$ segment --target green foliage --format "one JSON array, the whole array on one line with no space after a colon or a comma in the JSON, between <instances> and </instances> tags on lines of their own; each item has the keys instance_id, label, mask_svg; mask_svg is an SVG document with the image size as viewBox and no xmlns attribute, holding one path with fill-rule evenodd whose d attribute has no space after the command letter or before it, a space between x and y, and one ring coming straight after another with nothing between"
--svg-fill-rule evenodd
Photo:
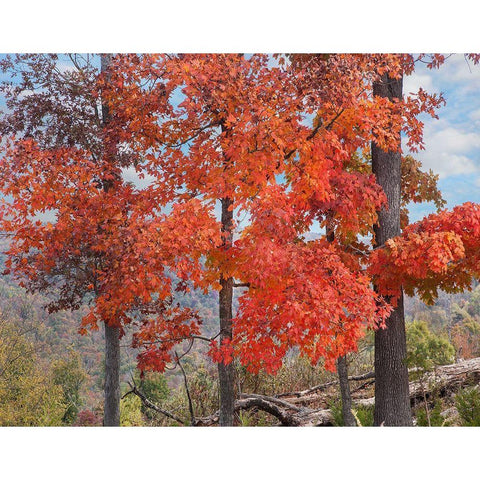
<instances>
[{"instance_id":1,"label":"green foliage","mask_svg":"<svg viewBox=\"0 0 480 480\"><path fill-rule=\"evenodd\" d=\"M189 389L196 417L197 416L205 416L215 411L218 407L218 389L216 373L208 369L204 366L198 366L194 367L190 366L187 371ZM183 398L186 398L185 393Z\"/></svg>"},{"instance_id":2,"label":"green foliage","mask_svg":"<svg viewBox=\"0 0 480 480\"><path fill-rule=\"evenodd\" d=\"M269 417L267 413L259 411L257 412L245 411L241 411L239 414L240 425L244 427L257 426L270 426Z\"/></svg>"},{"instance_id":3,"label":"green foliage","mask_svg":"<svg viewBox=\"0 0 480 480\"><path fill-rule=\"evenodd\" d=\"M364 406L362 405L355 408L355 414L357 418L357 420L360 424L362 426L373 426L374 418L374 407L372 406Z\"/></svg>"},{"instance_id":4,"label":"green foliage","mask_svg":"<svg viewBox=\"0 0 480 480\"><path fill-rule=\"evenodd\" d=\"M68 359L59 359L54 362L52 366L53 383L61 387L63 392L63 403L67 406L61 422L67 425L73 424L79 411L81 405L80 394L80 389L86 378L86 373L82 366L80 355L72 349L70 349Z\"/></svg>"},{"instance_id":5,"label":"green foliage","mask_svg":"<svg viewBox=\"0 0 480 480\"><path fill-rule=\"evenodd\" d=\"M454 362L455 351L453 347L446 337L431 332L425 321L413 321L407 325L407 363L409 367L416 367L421 375L425 371L431 371L435 366L448 364Z\"/></svg>"},{"instance_id":6,"label":"green foliage","mask_svg":"<svg viewBox=\"0 0 480 480\"><path fill-rule=\"evenodd\" d=\"M468 300L468 304L467 308L470 315L476 316L480 317L480 285L473 290L473 291L469 299Z\"/></svg>"},{"instance_id":7,"label":"green foliage","mask_svg":"<svg viewBox=\"0 0 480 480\"><path fill-rule=\"evenodd\" d=\"M142 413L142 403L139 397L135 395L131 394L122 399L120 403L120 426L144 426L145 424Z\"/></svg>"},{"instance_id":8,"label":"green foliage","mask_svg":"<svg viewBox=\"0 0 480 480\"><path fill-rule=\"evenodd\" d=\"M183 361L194 411L196 417L208 416L218 409L218 390L216 368L210 364L192 362L191 357L186 357ZM160 374L146 373L143 380L138 380L137 385L149 400L169 411L173 412L188 424L190 420L190 414L183 376L172 377L178 384L170 390L167 385L165 377ZM142 411L149 426L175 426L179 423L145 407Z\"/></svg>"},{"instance_id":9,"label":"green foliage","mask_svg":"<svg viewBox=\"0 0 480 480\"><path fill-rule=\"evenodd\" d=\"M19 325L9 321L3 317L0 321L0 426L52 426L61 425L66 406L63 400L63 392L61 387L54 384L48 365L40 361L36 354L33 342L26 337L25 332Z\"/></svg>"},{"instance_id":10,"label":"green foliage","mask_svg":"<svg viewBox=\"0 0 480 480\"><path fill-rule=\"evenodd\" d=\"M360 426L373 426L374 416L374 406L357 405L352 408L355 417ZM331 411L333 418L333 422L335 426L344 426L344 422L341 402L337 401L331 401L328 406Z\"/></svg>"},{"instance_id":11,"label":"green foliage","mask_svg":"<svg viewBox=\"0 0 480 480\"><path fill-rule=\"evenodd\" d=\"M463 324L465 328L470 334L471 336L480 335L480 324L477 320L472 319L468 321L465 321Z\"/></svg>"},{"instance_id":12,"label":"green foliage","mask_svg":"<svg viewBox=\"0 0 480 480\"><path fill-rule=\"evenodd\" d=\"M467 309L469 307L465 308L459 304L456 303L452 305L451 311L453 322L456 323L473 320L470 314Z\"/></svg>"},{"instance_id":13,"label":"green foliage","mask_svg":"<svg viewBox=\"0 0 480 480\"><path fill-rule=\"evenodd\" d=\"M328 405L333 417L333 422L334 426L344 426L344 422L342 408L341 402L335 401L331 401Z\"/></svg>"},{"instance_id":14,"label":"green foliage","mask_svg":"<svg viewBox=\"0 0 480 480\"><path fill-rule=\"evenodd\" d=\"M159 403L167 398L169 394L169 390L166 379L163 374L156 372L145 372L142 379L138 374L138 381L137 379L138 388L145 394L148 399L154 403Z\"/></svg>"},{"instance_id":15,"label":"green foliage","mask_svg":"<svg viewBox=\"0 0 480 480\"><path fill-rule=\"evenodd\" d=\"M461 419L463 426L480 426L480 392L477 387L460 390L456 395L455 404Z\"/></svg>"},{"instance_id":16,"label":"green foliage","mask_svg":"<svg viewBox=\"0 0 480 480\"><path fill-rule=\"evenodd\" d=\"M434 408L429 411L430 426L449 426L450 424L441 414L442 409L442 405L439 401L434 404ZM428 426L428 420L427 413L424 406L420 406L416 412L415 411L418 426Z\"/></svg>"},{"instance_id":17,"label":"green foliage","mask_svg":"<svg viewBox=\"0 0 480 480\"><path fill-rule=\"evenodd\" d=\"M161 404L169 397L169 390L166 379L163 374L156 372L145 372L142 379L137 371L136 378L136 382L140 391L154 404ZM149 419L155 419L159 414L151 409L143 406L143 403L141 406L141 412Z\"/></svg>"}]
</instances>

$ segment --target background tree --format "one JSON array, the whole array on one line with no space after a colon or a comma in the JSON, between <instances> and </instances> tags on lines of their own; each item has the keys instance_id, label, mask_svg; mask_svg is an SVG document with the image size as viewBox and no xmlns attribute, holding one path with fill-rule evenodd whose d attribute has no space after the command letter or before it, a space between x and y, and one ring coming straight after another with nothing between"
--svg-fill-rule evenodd
<instances>
[{"instance_id":1,"label":"background tree","mask_svg":"<svg viewBox=\"0 0 480 480\"><path fill-rule=\"evenodd\" d=\"M182 55L177 57L147 56L132 62L136 78L126 76L118 82L129 83L119 100L116 112L122 108L129 124L132 142L142 142L144 150L152 149L156 156L147 155L147 171L178 192L174 198L177 204L190 208L197 204L197 214L209 219L215 219L214 205L219 201L221 212L217 227L210 230L210 246L207 255L207 268L191 272L180 272L181 281L186 281L190 277L197 286L219 288L220 346L226 346L232 341L232 306L234 282L231 263L234 227L234 208L241 208L275 169L274 162L267 172L261 172L269 153L284 152L260 128L265 125L273 132L282 127L283 118L278 119L263 106L268 100L265 92L273 92L273 86L279 83L266 67L267 56L257 55L248 60L241 56L229 55ZM220 425L233 425L233 406L235 395L235 367L232 361L219 361L220 398ZM166 97L161 93L181 90L186 99L178 105L160 103ZM157 99L149 92L137 86L146 80L153 85L152 90L159 95ZM163 90L159 91L154 82L159 78L164 78ZM158 114L163 115L164 120L158 123ZM135 121L128 120L133 110ZM145 103L153 109L149 111L144 108ZM273 107L280 100L270 101Z\"/></svg>"},{"instance_id":2,"label":"background tree","mask_svg":"<svg viewBox=\"0 0 480 480\"><path fill-rule=\"evenodd\" d=\"M43 187L51 189L62 186L70 189L81 182L85 185L87 178L78 172L95 165L97 180L101 183L101 174L98 166L103 156L103 125L107 116L100 105L97 84L99 75L98 60L89 55L70 55L70 68L65 68L57 55L16 55L14 59L9 56L2 62L2 72L10 74L12 81L3 83L1 89L5 96L8 110L3 116L1 126L2 134L26 140L24 144L19 143L15 153L18 158L30 148L42 150L45 156L51 159L55 155L68 158L72 177L61 179L61 166L50 160L50 166L37 163L38 169L32 176L50 174L53 179L49 184L44 181ZM32 290L53 288L60 289L58 301L50 304L49 311L65 308L78 308L85 296L91 294L96 278L95 265L100 261L98 252L88 252L88 241L80 237L87 232L74 233L74 229L81 227L78 223L70 228L71 242L62 248L57 242L57 250L51 249L49 253L53 255L46 270L36 261L37 271L30 270L30 286ZM25 205L24 211L29 208L33 215L49 212L54 218L56 212L55 197L59 198L62 194L59 189L49 193L53 198L41 198L42 206L35 205L35 195L30 195L30 205ZM51 229L50 236L57 234L57 241L64 242L66 231L61 232L62 226L62 222ZM119 412L111 418L108 406L112 403L106 400L106 425L119 423ZM33 246L23 243L22 232L9 230L18 237L12 243L22 243L26 253ZM37 242L41 241L41 233L48 235L45 230L40 232L42 223L38 220ZM110 383L108 379L111 369L107 347L107 387ZM108 56L104 56L101 68L105 70ZM24 175L30 167L27 160L24 164ZM107 333L106 346L112 344ZM119 393L118 388L118 399L114 401L118 411ZM63 286L57 279L63 275ZM71 197L79 192L70 190ZM17 200L23 193L17 190ZM114 373L118 380L118 368ZM35 230L35 225L30 225L31 230Z\"/></svg>"},{"instance_id":3,"label":"background tree","mask_svg":"<svg viewBox=\"0 0 480 480\"><path fill-rule=\"evenodd\" d=\"M70 349L68 359L57 359L52 365L52 371L53 383L61 387L63 392L63 403L67 406L62 419L63 424L71 425L76 419L81 406L80 391L82 385L86 378L86 373L81 364L81 359L78 353Z\"/></svg>"},{"instance_id":4,"label":"background tree","mask_svg":"<svg viewBox=\"0 0 480 480\"><path fill-rule=\"evenodd\" d=\"M67 406L64 402L64 393L61 386L55 383L54 374L47 364L39 360L33 340L29 338L28 333L34 328L17 318L11 318L4 311L0 316L0 426L56 426L62 424L62 418L65 414Z\"/></svg>"},{"instance_id":5,"label":"background tree","mask_svg":"<svg viewBox=\"0 0 480 480\"><path fill-rule=\"evenodd\" d=\"M147 315L162 315L165 324L178 336L175 329L190 316L188 309L181 313L171 302L171 280L164 275L165 262L175 263L177 231L173 227L178 218L173 211L170 223L163 223L164 217L151 221L151 207L145 203L144 193L123 179L123 169L136 159L134 151L122 151L120 147L117 124L105 121L109 113L100 109L107 76L99 78L98 65L92 65L91 57L71 56L75 69L60 71L57 55L20 55L13 59L9 57L2 64L4 71L21 77L17 82L2 85L9 110L1 120L4 134L16 134L14 139L6 142L2 160L1 189L7 199L2 206L2 229L11 236L6 265L30 291L47 291L53 294L48 308L50 312L66 309L77 309L86 302L91 308L83 318L80 331L85 334L88 328L96 329L99 320L115 330L107 329L106 342L113 345L113 364L109 361L107 367L105 424L119 425L118 336L122 334L124 326ZM40 221L42 215L50 218L50 222ZM193 321L193 331L199 332Z\"/></svg>"}]
</instances>

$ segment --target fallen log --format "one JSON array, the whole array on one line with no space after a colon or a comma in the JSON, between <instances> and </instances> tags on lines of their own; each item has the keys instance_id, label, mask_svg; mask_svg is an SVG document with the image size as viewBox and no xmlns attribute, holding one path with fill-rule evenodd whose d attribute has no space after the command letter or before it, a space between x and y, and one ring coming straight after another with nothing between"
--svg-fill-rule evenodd
<instances>
[{"instance_id":1,"label":"fallen log","mask_svg":"<svg viewBox=\"0 0 480 480\"><path fill-rule=\"evenodd\" d=\"M410 382L409 387L412 405L418 401L430 397L435 390L440 396L456 391L465 385L474 384L480 384L480 357L453 364L437 367L434 371L426 373L420 380ZM314 410L304 406L299 406L297 402L306 400L317 401L325 396L306 393L318 391L318 386L299 392L293 392L293 398L287 400L287 395L282 394L275 397L270 397L255 395L256 400L265 399L273 405L282 396L284 410L289 408L290 412L283 410L281 414L277 411L276 417L281 421L282 425L299 426L322 426L333 425L333 415L329 409L320 409ZM366 399L353 397L352 401L357 405L373 407L376 398L372 397ZM254 407L266 411L259 402L246 401L250 396L244 395L244 403L237 406L246 409ZM373 371L368 374L349 378L350 379L361 380L374 377ZM276 410L269 405L269 414Z\"/></svg>"},{"instance_id":2,"label":"fallen log","mask_svg":"<svg viewBox=\"0 0 480 480\"><path fill-rule=\"evenodd\" d=\"M454 364L436 367L434 371L425 373L419 380L413 381L409 383L410 400L413 405L419 401L430 398L435 391L441 397L457 391L464 386L471 385L480 384L480 357L468 360L463 360ZM366 399L358 399L355 403L366 406L374 405L374 397Z\"/></svg>"},{"instance_id":3,"label":"fallen log","mask_svg":"<svg viewBox=\"0 0 480 480\"><path fill-rule=\"evenodd\" d=\"M242 394L240 399L235 402L235 412L237 413L243 410L249 410L254 409L266 412L275 417L279 421L279 425L286 426L333 426L333 416L329 409L322 409L316 410L305 407L298 407L290 403L274 397L254 394ZM195 422L195 426L211 426L218 423L218 411L209 417L197 418Z\"/></svg>"},{"instance_id":4,"label":"fallen log","mask_svg":"<svg viewBox=\"0 0 480 480\"><path fill-rule=\"evenodd\" d=\"M299 398L301 397L308 396L318 391L327 389L328 387L333 386L339 383L338 379L329 382L318 385L302 391L281 393L275 396L278 398L285 397L295 397ZM360 381L375 378L374 372L368 372L368 373L356 376L349 376L348 379L350 381Z\"/></svg>"},{"instance_id":5,"label":"fallen log","mask_svg":"<svg viewBox=\"0 0 480 480\"><path fill-rule=\"evenodd\" d=\"M410 383L410 394L411 400L420 399L424 398L424 392L428 397L435 390L441 397L451 392L455 392L465 385L474 385L480 383L480 357L467 360L464 360L454 364L441 366L437 367L434 371L426 373L421 379Z\"/></svg>"},{"instance_id":6,"label":"fallen log","mask_svg":"<svg viewBox=\"0 0 480 480\"><path fill-rule=\"evenodd\" d=\"M333 416L330 409L313 409L297 403L322 399L325 400L325 396L313 393L323 388L326 384L299 392L294 392L272 396L253 394L242 394L235 404L235 409L237 413L243 410L258 410L266 412L275 417L281 426L333 426ZM423 400L435 391L444 396L466 385L480 384L480 357L453 364L437 367L434 371L426 373L420 380L413 381L409 383L410 396L412 404L419 400ZM129 392L138 395L144 405L168 416L181 423L185 423L159 407L154 405L140 392L135 387ZM218 424L218 412L207 417L195 418L192 423L195 426L212 426ZM352 400L356 405L369 406L374 406L374 397L366 398L360 398L353 396ZM370 371L368 374L348 379L362 380L375 377ZM287 401L288 394L294 397ZM328 382L332 385L336 382Z\"/></svg>"},{"instance_id":7,"label":"fallen log","mask_svg":"<svg viewBox=\"0 0 480 480\"><path fill-rule=\"evenodd\" d=\"M425 373L419 380L410 381L409 386L410 395L412 402L424 398L424 395L430 396L434 390L442 396L449 392L454 392L464 385L480 383L480 357L468 360L463 360L455 364L440 366L436 367L434 371ZM296 405L300 403L307 404L324 400L326 395L314 393L338 382L329 382L303 391L276 395L283 398ZM354 377L349 377L349 380L354 380L373 379L352 391L352 400L358 404L368 406L374 404L374 397L366 398L361 398L361 390L373 384L375 377L373 371L366 374ZM410 377L414 373L418 371L417 369L409 369Z\"/></svg>"}]
</instances>

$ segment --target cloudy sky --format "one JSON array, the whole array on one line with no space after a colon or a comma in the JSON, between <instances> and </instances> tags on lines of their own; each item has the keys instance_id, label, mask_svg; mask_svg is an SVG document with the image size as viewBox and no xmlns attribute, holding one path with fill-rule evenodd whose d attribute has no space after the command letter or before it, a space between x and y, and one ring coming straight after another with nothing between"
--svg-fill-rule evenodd
<instances>
[{"instance_id":1,"label":"cloudy sky","mask_svg":"<svg viewBox=\"0 0 480 480\"><path fill-rule=\"evenodd\" d=\"M442 92L447 104L438 111L439 120L423 117L425 124L424 134L425 150L414 155L422 162L425 169L431 169L440 176L439 185L450 208L466 201L480 202L480 67L467 62L462 54L451 55L439 70L430 70L420 63L413 75L404 79L404 93L417 91L420 86L430 92ZM412 206L412 220L416 220L433 210L432 205Z\"/></svg>"}]
</instances>

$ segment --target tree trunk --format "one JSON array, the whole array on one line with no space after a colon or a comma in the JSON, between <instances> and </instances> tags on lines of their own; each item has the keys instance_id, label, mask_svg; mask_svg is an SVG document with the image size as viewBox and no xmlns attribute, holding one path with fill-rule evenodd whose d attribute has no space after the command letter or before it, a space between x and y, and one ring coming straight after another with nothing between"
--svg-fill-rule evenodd
<instances>
[{"instance_id":1,"label":"tree trunk","mask_svg":"<svg viewBox=\"0 0 480 480\"><path fill-rule=\"evenodd\" d=\"M348 376L347 361L346 356L342 356L337 359L337 371L339 380L341 396L342 406L342 411L344 426L357 426L355 418L352 412L352 403L349 383Z\"/></svg>"},{"instance_id":2,"label":"tree trunk","mask_svg":"<svg viewBox=\"0 0 480 480\"><path fill-rule=\"evenodd\" d=\"M410 406L408 384L408 370L405 362L406 354L406 339L403 300L403 294L396 307L386 322L387 329L378 329L375 333L375 402L374 425L407 426L412 425L412 415ZM379 213L378 223L374 228L376 245L381 246L389 239L400 234L401 166L401 155L399 151L382 151L373 141L372 146L372 170L376 177L378 183L383 189L386 195L388 203L388 208L383 208ZM391 99L402 99L402 78L392 79L385 74L373 86L373 95ZM397 142L400 146L400 137Z\"/></svg>"},{"instance_id":3,"label":"tree trunk","mask_svg":"<svg viewBox=\"0 0 480 480\"><path fill-rule=\"evenodd\" d=\"M223 363L218 363L220 399L219 426L234 426L235 402L235 367L233 361L227 365ZM221 276L220 281L221 289L219 293L219 308L220 330L219 342L228 341L232 340L233 294L233 278L229 277L225 278ZM227 249L231 246L233 239L233 201L227 197L221 200L221 217L222 231L224 235L223 248Z\"/></svg>"},{"instance_id":4,"label":"tree trunk","mask_svg":"<svg viewBox=\"0 0 480 480\"><path fill-rule=\"evenodd\" d=\"M120 339L120 329L116 327L110 327L105 322L105 375L104 398L104 415L103 426L120 426ZM101 73L107 72L113 56L112 54L101 54ZM102 103L102 122L104 126L108 123L109 119L108 107ZM103 187L106 192L110 187L112 183L108 180L103 182Z\"/></svg>"},{"instance_id":5,"label":"tree trunk","mask_svg":"<svg viewBox=\"0 0 480 480\"><path fill-rule=\"evenodd\" d=\"M120 354L119 327L109 327L105 322L105 366L104 407L104 415L103 426L120 426L120 384L119 380L120 368Z\"/></svg>"},{"instance_id":6,"label":"tree trunk","mask_svg":"<svg viewBox=\"0 0 480 480\"><path fill-rule=\"evenodd\" d=\"M356 421L351 409L352 405L351 399L350 388L348 378L348 370L346 356L342 356L337 359L337 371L340 387L343 420L345 426L357 426ZM326 238L328 242L333 242L335 238L334 227L333 229L331 217L329 214L329 219L326 228Z\"/></svg>"}]
</instances>

